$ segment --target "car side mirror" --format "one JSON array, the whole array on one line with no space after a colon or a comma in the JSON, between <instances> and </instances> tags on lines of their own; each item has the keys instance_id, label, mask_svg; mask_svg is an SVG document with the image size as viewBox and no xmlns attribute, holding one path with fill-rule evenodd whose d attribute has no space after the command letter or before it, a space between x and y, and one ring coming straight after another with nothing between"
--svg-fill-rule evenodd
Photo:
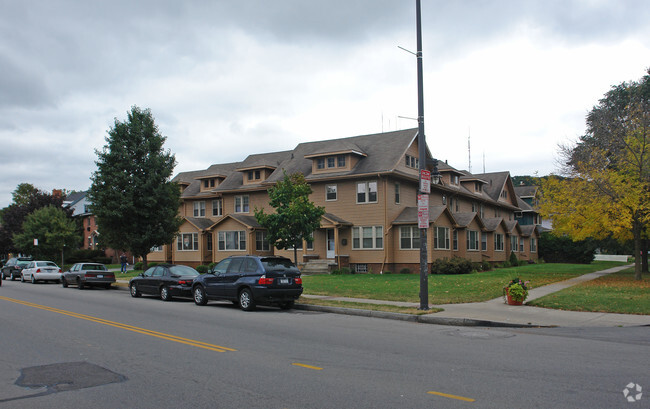
<instances>
[{"instance_id":1,"label":"car side mirror","mask_svg":"<svg viewBox=\"0 0 650 409\"><path fill-rule=\"evenodd\" d=\"M144 277L144 272L141 272L139 275L139 276Z\"/></svg>"}]
</instances>

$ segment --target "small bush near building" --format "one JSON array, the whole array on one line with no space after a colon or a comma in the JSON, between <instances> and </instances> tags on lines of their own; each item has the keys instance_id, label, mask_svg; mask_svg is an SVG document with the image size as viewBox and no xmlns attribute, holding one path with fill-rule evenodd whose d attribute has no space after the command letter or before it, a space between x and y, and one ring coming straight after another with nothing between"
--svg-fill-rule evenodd
<instances>
[{"instance_id":1,"label":"small bush near building","mask_svg":"<svg viewBox=\"0 0 650 409\"><path fill-rule=\"evenodd\" d=\"M405 267L400 270L400 274L411 274L411 270L410 269Z\"/></svg>"},{"instance_id":2,"label":"small bush near building","mask_svg":"<svg viewBox=\"0 0 650 409\"><path fill-rule=\"evenodd\" d=\"M509 258L509 262L511 266L519 266L519 261L515 253L513 252L512 251Z\"/></svg>"},{"instance_id":3,"label":"small bush near building","mask_svg":"<svg viewBox=\"0 0 650 409\"><path fill-rule=\"evenodd\" d=\"M331 271L332 276L333 275L336 275L353 274L352 270L350 268L346 267L342 267L341 269L335 269Z\"/></svg>"},{"instance_id":4,"label":"small bush near building","mask_svg":"<svg viewBox=\"0 0 650 409\"><path fill-rule=\"evenodd\" d=\"M209 268L208 266L204 265L200 265L195 268L200 274L204 274L208 272Z\"/></svg>"},{"instance_id":5,"label":"small bush near building","mask_svg":"<svg viewBox=\"0 0 650 409\"><path fill-rule=\"evenodd\" d=\"M474 269L472 262L466 259L464 259L457 257L455 257L449 260L437 259L432 263L431 274L444 274L448 275L455 274L468 274L475 270Z\"/></svg>"},{"instance_id":6,"label":"small bush near building","mask_svg":"<svg viewBox=\"0 0 650 409\"><path fill-rule=\"evenodd\" d=\"M106 257L105 252L102 250L82 249L72 250L69 254L64 254L66 263L70 263L72 264L80 262L95 262L105 264L110 264L111 259Z\"/></svg>"}]
</instances>

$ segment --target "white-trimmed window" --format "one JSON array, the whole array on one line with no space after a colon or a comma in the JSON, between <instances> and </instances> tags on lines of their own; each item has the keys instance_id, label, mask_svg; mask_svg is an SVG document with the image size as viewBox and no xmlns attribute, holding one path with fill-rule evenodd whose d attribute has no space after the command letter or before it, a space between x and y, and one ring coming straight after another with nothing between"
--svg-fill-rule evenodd
<instances>
[{"instance_id":1,"label":"white-trimmed window","mask_svg":"<svg viewBox=\"0 0 650 409\"><path fill-rule=\"evenodd\" d=\"M420 229L416 226L400 226L400 249L420 249Z\"/></svg>"},{"instance_id":2,"label":"white-trimmed window","mask_svg":"<svg viewBox=\"0 0 650 409\"><path fill-rule=\"evenodd\" d=\"M221 251L229 250L233 250L246 251L246 231L218 231L218 250Z\"/></svg>"},{"instance_id":3,"label":"white-trimmed window","mask_svg":"<svg viewBox=\"0 0 650 409\"><path fill-rule=\"evenodd\" d=\"M357 203L377 203L377 181L368 181L366 182L361 182L357 183Z\"/></svg>"},{"instance_id":4,"label":"white-trimmed window","mask_svg":"<svg viewBox=\"0 0 650 409\"><path fill-rule=\"evenodd\" d=\"M407 167L417 169L419 168L419 162L418 158L415 157L407 154L405 157L405 163Z\"/></svg>"},{"instance_id":5,"label":"white-trimmed window","mask_svg":"<svg viewBox=\"0 0 650 409\"><path fill-rule=\"evenodd\" d=\"M324 169L325 167L325 158L317 158L316 162L317 164L317 169Z\"/></svg>"},{"instance_id":6,"label":"white-trimmed window","mask_svg":"<svg viewBox=\"0 0 650 409\"><path fill-rule=\"evenodd\" d=\"M337 199L337 185L327 185L326 188L326 200L329 201L336 201Z\"/></svg>"},{"instance_id":7,"label":"white-trimmed window","mask_svg":"<svg viewBox=\"0 0 650 409\"><path fill-rule=\"evenodd\" d=\"M519 238L520 237L512 235L514 236L511 236L511 251L516 252L518 252L519 246Z\"/></svg>"},{"instance_id":8,"label":"white-trimmed window","mask_svg":"<svg viewBox=\"0 0 650 409\"><path fill-rule=\"evenodd\" d=\"M494 238L494 245L495 251L503 251L504 249L504 238L503 234L499 233L495 233Z\"/></svg>"},{"instance_id":9,"label":"white-trimmed window","mask_svg":"<svg viewBox=\"0 0 650 409\"><path fill-rule=\"evenodd\" d=\"M522 237L521 239L520 237L519 246L519 251L523 253L524 251L524 240L526 240Z\"/></svg>"},{"instance_id":10,"label":"white-trimmed window","mask_svg":"<svg viewBox=\"0 0 650 409\"><path fill-rule=\"evenodd\" d=\"M336 157L332 156L327 158L327 167L330 168L335 168L336 166Z\"/></svg>"},{"instance_id":11,"label":"white-trimmed window","mask_svg":"<svg viewBox=\"0 0 650 409\"><path fill-rule=\"evenodd\" d=\"M395 190L395 204L400 204L401 197L400 187L400 183L398 182L396 182L394 186Z\"/></svg>"},{"instance_id":12,"label":"white-trimmed window","mask_svg":"<svg viewBox=\"0 0 650 409\"><path fill-rule=\"evenodd\" d=\"M482 231L481 238L481 250L483 251L487 251L487 233L483 232Z\"/></svg>"},{"instance_id":13,"label":"white-trimmed window","mask_svg":"<svg viewBox=\"0 0 650 409\"><path fill-rule=\"evenodd\" d=\"M530 242L530 251L532 252L536 252L537 250L537 239L533 237L531 237Z\"/></svg>"},{"instance_id":14,"label":"white-trimmed window","mask_svg":"<svg viewBox=\"0 0 650 409\"><path fill-rule=\"evenodd\" d=\"M162 252L163 250L163 246L153 246L152 248L151 246L150 252Z\"/></svg>"},{"instance_id":15,"label":"white-trimmed window","mask_svg":"<svg viewBox=\"0 0 650 409\"><path fill-rule=\"evenodd\" d=\"M434 249L450 250L450 244L449 227L443 227L435 226L434 229Z\"/></svg>"},{"instance_id":16,"label":"white-trimmed window","mask_svg":"<svg viewBox=\"0 0 650 409\"><path fill-rule=\"evenodd\" d=\"M241 196L235 196L235 213L248 213L249 211L249 196L247 195L243 195Z\"/></svg>"},{"instance_id":17,"label":"white-trimmed window","mask_svg":"<svg viewBox=\"0 0 650 409\"><path fill-rule=\"evenodd\" d=\"M344 155L339 155L337 158L337 163L338 167L345 167L346 165L346 156Z\"/></svg>"},{"instance_id":18,"label":"white-trimmed window","mask_svg":"<svg viewBox=\"0 0 650 409\"><path fill-rule=\"evenodd\" d=\"M468 230L467 233L467 250L470 250L475 251L479 250L479 232L474 230Z\"/></svg>"},{"instance_id":19,"label":"white-trimmed window","mask_svg":"<svg viewBox=\"0 0 650 409\"><path fill-rule=\"evenodd\" d=\"M222 216L223 214L222 200L223 199L219 198L217 199L213 199L212 202L212 215L215 216Z\"/></svg>"},{"instance_id":20,"label":"white-trimmed window","mask_svg":"<svg viewBox=\"0 0 650 409\"><path fill-rule=\"evenodd\" d=\"M458 250L458 232L459 231L455 230L453 232L453 241L452 239L453 245L453 250L456 251Z\"/></svg>"},{"instance_id":21,"label":"white-trimmed window","mask_svg":"<svg viewBox=\"0 0 650 409\"><path fill-rule=\"evenodd\" d=\"M177 236L177 251L198 251L199 247L198 242L198 233L182 233Z\"/></svg>"},{"instance_id":22,"label":"white-trimmed window","mask_svg":"<svg viewBox=\"0 0 650 409\"><path fill-rule=\"evenodd\" d=\"M269 251L270 247L267 236L267 231L263 230L259 230L261 231L256 231L256 250L259 251Z\"/></svg>"},{"instance_id":23,"label":"white-trimmed window","mask_svg":"<svg viewBox=\"0 0 650 409\"><path fill-rule=\"evenodd\" d=\"M193 216L196 217L205 217L205 201L198 201L193 203Z\"/></svg>"},{"instance_id":24,"label":"white-trimmed window","mask_svg":"<svg viewBox=\"0 0 650 409\"><path fill-rule=\"evenodd\" d=\"M383 249L383 226L365 226L361 227L352 227L352 245L353 249Z\"/></svg>"}]
</instances>

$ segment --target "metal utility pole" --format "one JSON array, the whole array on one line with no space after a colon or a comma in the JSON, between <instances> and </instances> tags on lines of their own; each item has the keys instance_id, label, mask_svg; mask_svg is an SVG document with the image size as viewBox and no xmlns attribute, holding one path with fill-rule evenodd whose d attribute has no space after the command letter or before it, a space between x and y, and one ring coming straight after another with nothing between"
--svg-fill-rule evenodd
<instances>
[{"instance_id":1,"label":"metal utility pole","mask_svg":"<svg viewBox=\"0 0 650 409\"><path fill-rule=\"evenodd\" d=\"M417 54L418 104L418 138L420 182L418 200L418 222L420 229L420 305L419 310L429 310L428 295L428 265L427 242L429 218L428 211L428 199L430 190L423 189L423 175L426 171L427 159L426 141L424 127L424 108L423 85L422 44L420 0L416 0L416 18Z\"/></svg>"}]
</instances>

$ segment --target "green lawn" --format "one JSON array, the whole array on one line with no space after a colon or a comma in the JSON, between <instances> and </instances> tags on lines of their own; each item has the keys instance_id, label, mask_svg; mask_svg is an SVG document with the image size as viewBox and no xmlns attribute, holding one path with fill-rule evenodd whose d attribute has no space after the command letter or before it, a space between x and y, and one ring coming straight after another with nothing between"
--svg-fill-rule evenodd
<instances>
[{"instance_id":1,"label":"green lawn","mask_svg":"<svg viewBox=\"0 0 650 409\"><path fill-rule=\"evenodd\" d=\"M462 275L429 275L429 303L434 304L463 303L485 301L502 296L502 289L513 277L518 277L525 281L529 281L532 288L568 279L591 272L602 270L623 264L615 262L595 262L588 265L564 264L537 264ZM397 301L419 302L419 275L387 274L383 275L371 274L354 274L352 275L325 275L303 276L304 293L309 294Z\"/></svg>"},{"instance_id":2,"label":"green lawn","mask_svg":"<svg viewBox=\"0 0 650 409\"><path fill-rule=\"evenodd\" d=\"M641 281L634 281L634 269L632 268L571 287L566 289L532 301L528 304L541 307L579 311L607 312L633 314L643 314L650 315L650 279L646 274Z\"/></svg>"}]
</instances>

